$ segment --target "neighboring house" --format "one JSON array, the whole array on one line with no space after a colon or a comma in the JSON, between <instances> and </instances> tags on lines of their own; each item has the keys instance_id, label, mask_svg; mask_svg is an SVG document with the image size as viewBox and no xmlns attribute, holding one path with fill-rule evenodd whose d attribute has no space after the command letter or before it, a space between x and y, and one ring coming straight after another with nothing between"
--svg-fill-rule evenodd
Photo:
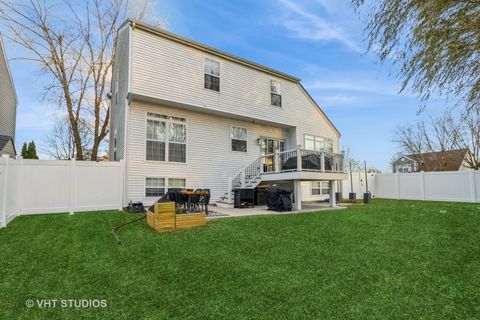
<instances>
[{"instance_id":1,"label":"neighboring house","mask_svg":"<svg viewBox=\"0 0 480 320\"><path fill-rule=\"evenodd\" d=\"M456 150L450 150L442 152L434 152L424 153L417 155L405 155L396 160L392 163L393 173L404 173L424 171L454 171L469 170L466 159L469 154L468 149L458 149Z\"/></svg>"},{"instance_id":2,"label":"neighboring house","mask_svg":"<svg viewBox=\"0 0 480 320\"><path fill-rule=\"evenodd\" d=\"M0 35L0 155L6 154L12 157L16 157L15 145L16 112L17 106L17 98L13 81L4 48L4 46L1 34Z\"/></svg>"},{"instance_id":3,"label":"neighboring house","mask_svg":"<svg viewBox=\"0 0 480 320\"><path fill-rule=\"evenodd\" d=\"M266 184L280 184L293 189L295 199L302 199L302 195L326 196L326 185L332 190L333 182L348 178L343 171L343 155L339 153L339 132L303 87L297 78L261 65L137 21L129 20L119 29L116 59L112 76L111 96L110 143L110 160L126 159L125 205L128 201L153 202L170 188L210 188L213 201L221 201L218 205L232 205L232 189L239 188L255 189ZM301 201L296 201L296 208L301 208Z\"/></svg>"}]
</instances>

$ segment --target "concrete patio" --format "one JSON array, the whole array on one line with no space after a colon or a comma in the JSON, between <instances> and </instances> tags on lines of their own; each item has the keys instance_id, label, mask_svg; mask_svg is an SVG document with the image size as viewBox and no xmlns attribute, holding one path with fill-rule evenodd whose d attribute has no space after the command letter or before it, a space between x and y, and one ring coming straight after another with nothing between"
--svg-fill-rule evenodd
<instances>
[{"instance_id":1,"label":"concrete patio","mask_svg":"<svg viewBox=\"0 0 480 320\"><path fill-rule=\"evenodd\" d=\"M328 203L302 203L302 209L300 210L285 211L281 212L273 211L267 209L267 206L256 206L253 208L223 208L215 206L208 207L211 212L212 212L212 216L209 216L208 219L235 217L249 216L258 215L270 215L287 214L302 213L324 211L344 209L348 206L338 205L334 207L330 207Z\"/></svg>"}]
</instances>

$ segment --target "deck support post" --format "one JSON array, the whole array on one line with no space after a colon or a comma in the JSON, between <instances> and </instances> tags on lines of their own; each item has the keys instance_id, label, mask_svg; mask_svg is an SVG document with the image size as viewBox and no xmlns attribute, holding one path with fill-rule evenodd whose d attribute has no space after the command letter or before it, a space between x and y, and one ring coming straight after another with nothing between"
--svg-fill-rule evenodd
<instances>
[{"instance_id":1,"label":"deck support post","mask_svg":"<svg viewBox=\"0 0 480 320\"><path fill-rule=\"evenodd\" d=\"M336 199L335 197L336 189L335 187L336 185L334 180L330 180L329 183L329 203L330 207L336 207Z\"/></svg>"},{"instance_id":2,"label":"deck support post","mask_svg":"<svg viewBox=\"0 0 480 320\"><path fill-rule=\"evenodd\" d=\"M294 180L294 201L295 199L294 205L294 209L296 210L300 210L302 209L301 200L301 181L299 180Z\"/></svg>"}]
</instances>

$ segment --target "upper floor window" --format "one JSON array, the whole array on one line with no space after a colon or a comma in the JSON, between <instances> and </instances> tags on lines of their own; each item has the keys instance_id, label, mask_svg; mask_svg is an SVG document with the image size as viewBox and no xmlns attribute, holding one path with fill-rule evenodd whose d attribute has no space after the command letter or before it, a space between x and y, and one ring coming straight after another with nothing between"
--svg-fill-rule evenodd
<instances>
[{"instance_id":1,"label":"upper floor window","mask_svg":"<svg viewBox=\"0 0 480 320\"><path fill-rule=\"evenodd\" d=\"M282 96L281 83L278 81L274 80L270 80L270 87L271 101L271 105L275 106L282 107Z\"/></svg>"},{"instance_id":2,"label":"upper floor window","mask_svg":"<svg viewBox=\"0 0 480 320\"><path fill-rule=\"evenodd\" d=\"M183 118L167 116L154 113L147 113L146 156L146 160L163 161L167 159L170 162L186 162L186 120Z\"/></svg>"},{"instance_id":3,"label":"upper floor window","mask_svg":"<svg viewBox=\"0 0 480 320\"><path fill-rule=\"evenodd\" d=\"M248 152L247 151L247 129L245 128L232 126L230 136L231 134L231 145L232 151Z\"/></svg>"},{"instance_id":4,"label":"upper floor window","mask_svg":"<svg viewBox=\"0 0 480 320\"><path fill-rule=\"evenodd\" d=\"M204 65L204 86L206 89L213 90L219 92L220 90L220 66L219 62L208 58L205 58Z\"/></svg>"}]
</instances>

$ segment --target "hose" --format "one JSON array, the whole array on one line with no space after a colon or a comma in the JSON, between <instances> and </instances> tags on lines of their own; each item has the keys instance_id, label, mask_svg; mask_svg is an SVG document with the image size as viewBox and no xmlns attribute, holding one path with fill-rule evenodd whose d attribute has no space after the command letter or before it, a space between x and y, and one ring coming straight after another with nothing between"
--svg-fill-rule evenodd
<instances>
[{"instance_id":1,"label":"hose","mask_svg":"<svg viewBox=\"0 0 480 320\"><path fill-rule=\"evenodd\" d=\"M128 222L117 226L112 229L112 233L115 238L116 239L118 244L120 244L122 243L117 233L118 230L123 227L133 223L138 222L146 218L147 215L144 210L144 214L139 218Z\"/></svg>"}]
</instances>

